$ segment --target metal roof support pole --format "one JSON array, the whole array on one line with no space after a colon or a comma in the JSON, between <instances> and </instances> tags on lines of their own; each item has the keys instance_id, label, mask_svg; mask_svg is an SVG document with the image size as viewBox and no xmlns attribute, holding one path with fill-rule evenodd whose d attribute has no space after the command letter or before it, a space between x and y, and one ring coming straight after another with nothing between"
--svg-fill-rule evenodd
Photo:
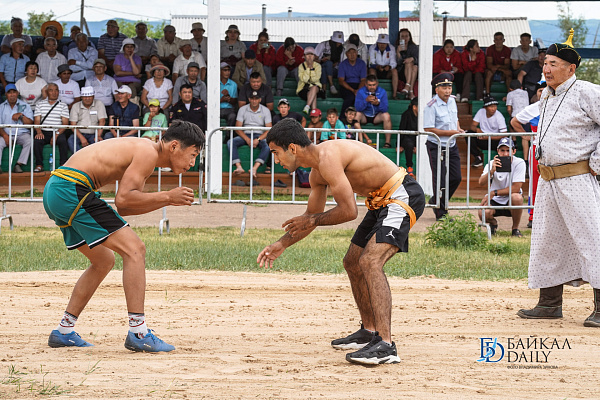
<instances>
[{"instance_id":1,"label":"metal roof support pole","mask_svg":"<svg viewBox=\"0 0 600 400\"><path fill-rule=\"evenodd\" d=\"M210 132L220 126L220 102L216 100L220 98L220 35L216 33L222 31L220 24L220 0L208 0L207 21L207 32L212 32L213 34L208 35L207 75L207 132ZM208 170L211 175L209 181L211 186L206 189L213 194L222 194L222 135L213 135L210 143L206 142L207 150L211 155L210 164Z\"/></svg>"},{"instance_id":2,"label":"metal roof support pole","mask_svg":"<svg viewBox=\"0 0 600 400\"><path fill-rule=\"evenodd\" d=\"M399 30L399 0L388 0L389 6L389 16L388 20L389 24L389 40L391 44L395 46Z\"/></svg>"}]
</instances>

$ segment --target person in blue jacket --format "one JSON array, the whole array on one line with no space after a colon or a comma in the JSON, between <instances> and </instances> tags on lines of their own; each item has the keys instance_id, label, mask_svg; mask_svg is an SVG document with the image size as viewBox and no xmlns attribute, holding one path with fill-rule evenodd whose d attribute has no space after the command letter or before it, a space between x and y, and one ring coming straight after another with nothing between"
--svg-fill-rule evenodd
<instances>
[{"instance_id":1,"label":"person in blue jacket","mask_svg":"<svg viewBox=\"0 0 600 400\"><path fill-rule=\"evenodd\" d=\"M391 117L388 111L388 97L386 91L382 88L378 86L378 80L376 75L368 75L366 79L366 85L358 90L355 99L355 106L357 113L357 119L361 126L367 123L378 124L383 123L383 130L391 130ZM385 141L384 148L390 148L391 133L385 133Z\"/></svg>"}]
</instances>

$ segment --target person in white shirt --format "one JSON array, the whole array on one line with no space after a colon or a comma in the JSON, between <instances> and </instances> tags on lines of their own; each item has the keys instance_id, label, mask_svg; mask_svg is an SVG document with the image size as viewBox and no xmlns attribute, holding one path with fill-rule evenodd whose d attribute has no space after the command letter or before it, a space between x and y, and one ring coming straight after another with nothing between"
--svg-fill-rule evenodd
<instances>
[{"instance_id":1,"label":"person in white shirt","mask_svg":"<svg viewBox=\"0 0 600 400\"><path fill-rule=\"evenodd\" d=\"M392 79L392 99L397 99L398 74L395 48L389 43L389 35L385 34L379 34L376 43L370 46L369 51L369 68L368 75L376 75L378 79Z\"/></svg>"},{"instance_id":2,"label":"person in white shirt","mask_svg":"<svg viewBox=\"0 0 600 400\"><path fill-rule=\"evenodd\" d=\"M185 76L187 75L187 66L190 62L194 62L198 64L200 68L200 79L204 82L206 74L206 64L202 55L197 52L192 50L192 43L188 40L181 40L179 47L180 53L174 61L172 75L172 82L175 83L178 77Z\"/></svg>"},{"instance_id":3,"label":"person in white shirt","mask_svg":"<svg viewBox=\"0 0 600 400\"><path fill-rule=\"evenodd\" d=\"M21 98L29 105L33 113L35 110L35 106L38 101L47 97L46 89L47 83L45 80L37 76L39 68L37 63L33 61L29 61L26 65L26 75L15 83Z\"/></svg>"},{"instance_id":4,"label":"person in white shirt","mask_svg":"<svg viewBox=\"0 0 600 400\"><path fill-rule=\"evenodd\" d=\"M80 89L78 83L72 80L71 79L72 72L67 64L63 64L58 67L58 71L57 75L60 79L53 82L57 84L59 91L59 99L63 102L68 105L70 111L71 107L72 109L73 104L81 100Z\"/></svg>"},{"instance_id":5,"label":"person in white shirt","mask_svg":"<svg viewBox=\"0 0 600 400\"><path fill-rule=\"evenodd\" d=\"M517 78L518 75L521 69L528 61L535 60L538 55L538 48L531 45L531 34L527 33L520 34L520 45L513 48L511 52L511 68L513 72L513 78Z\"/></svg>"},{"instance_id":6,"label":"person in white shirt","mask_svg":"<svg viewBox=\"0 0 600 400\"><path fill-rule=\"evenodd\" d=\"M39 54L37 57L36 61L39 67L39 74L46 82L50 82L54 80L58 72L58 66L67 63L67 60L65 56L57 51L58 44L56 39L52 37L49 37L44 40L44 47L46 51Z\"/></svg>"},{"instance_id":7,"label":"person in white shirt","mask_svg":"<svg viewBox=\"0 0 600 400\"><path fill-rule=\"evenodd\" d=\"M507 132L507 125L504 117L497 109L498 102L493 96L486 96L484 99L484 107L479 110L474 117L469 132L486 133L503 133ZM479 167L483 166L483 162L481 150L488 150L488 136L483 135L475 138L471 137L470 154L474 156L475 160L472 165L474 167ZM499 139L492 139L491 144L492 148L498 145Z\"/></svg>"},{"instance_id":8,"label":"person in white shirt","mask_svg":"<svg viewBox=\"0 0 600 400\"><path fill-rule=\"evenodd\" d=\"M83 85L86 78L90 78L94 76L93 67L94 60L98 59L98 51L90 45L87 35L80 33L76 37L77 46L69 51L68 56L68 63L73 73L71 80L72 79L80 84L80 89Z\"/></svg>"},{"instance_id":9,"label":"person in white shirt","mask_svg":"<svg viewBox=\"0 0 600 400\"><path fill-rule=\"evenodd\" d=\"M106 74L107 67L105 59L98 58L94 62L93 68L95 73L94 77L86 79L85 84L86 87L94 87L95 99L101 101L107 109L107 115L108 113L108 108L114 103L114 95L118 88L116 81L111 77Z\"/></svg>"}]
</instances>

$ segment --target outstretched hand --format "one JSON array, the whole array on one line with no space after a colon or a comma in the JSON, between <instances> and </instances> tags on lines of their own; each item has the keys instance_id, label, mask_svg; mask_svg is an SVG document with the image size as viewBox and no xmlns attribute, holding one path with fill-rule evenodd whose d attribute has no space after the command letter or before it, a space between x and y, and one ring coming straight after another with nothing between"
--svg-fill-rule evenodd
<instances>
[{"instance_id":1,"label":"outstretched hand","mask_svg":"<svg viewBox=\"0 0 600 400\"><path fill-rule=\"evenodd\" d=\"M311 215L305 215L294 217L284 222L282 225L287 233L292 237L305 231L314 228L314 223L312 220Z\"/></svg>"},{"instance_id":2,"label":"outstretched hand","mask_svg":"<svg viewBox=\"0 0 600 400\"><path fill-rule=\"evenodd\" d=\"M265 247L257 257L257 262L261 266L259 267L272 268L275 260L282 254L285 249L280 242L275 242L269 246Z\"/></svg>"}]
</instances>

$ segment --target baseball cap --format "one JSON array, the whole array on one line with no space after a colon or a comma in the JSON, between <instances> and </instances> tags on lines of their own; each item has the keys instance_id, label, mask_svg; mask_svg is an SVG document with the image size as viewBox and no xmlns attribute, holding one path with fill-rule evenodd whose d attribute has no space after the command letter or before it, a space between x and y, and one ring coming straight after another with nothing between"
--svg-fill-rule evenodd
<instances>
[{"instance_id":1,"label":"baseball cap","mask_svg":"<svg viewBox=\"0 0 600 400\"><path fill-rule=\"evenodd\" d=\"M260 94L256 91L252 91L249 96L249 98L261 98Z\"/></svg>"},{"instance_id":2,"label":"baseball cap","mask_svg":"<svg viewBox=\"0 0 600 400\"><path fill-rule=\"evenodd\" d=\"M5 88L5 92L10 92L8 91L13 90L18 91L18 90L15 84L7 84Z\"/></svg>"},{"instance_id":3,"label":"baseball cap","mask_svg":"<svg viewBox=\"0 0 600 400\"><path fill-rule=\"evenodd\" d=\"M312 109L310 113L311 118L313 116L319 116L319 118L322 114L321 110L319 109Z\"/></svg>"},{"instance_id":4,"label":"baseball cap","mask_svg":"<svg viewBox=\"0 0 600 400\"><path fill-rule=\"evenodd\" d=\"M94 96L95 92L94 93L94 88L90 86L88 86L82 88L80 93L82 97L89 97Z\"/></svg>"},{"instance_id":5,"label":"baseball cap","mask_svg":"<svg viewBox=\"0 0 600 400\"><path fill-rule=\"evenodd\" d=\"M220 65L220 69L229 68L231 68L229 64L225 62L221 62Z\"/></svg>"},{"instance_id":6,"label":"baseball cap","mask_svg":"<svg viewBox=\"0 0 600 400\"><path fill-rule=\"evenodd\" d=\"M98 58L99 59L95 59L93 65L95 66L97 64L102 64L106 66L106 61L104 59Z\"/></svg>"},{"instance_id":7,"label":"baseball cap","mask_svg":"<svg viewBox=\"0 0 600 400\"><path fill-rule=\"evenodd\" d=\"M158 99L151 99L148 104L150 105L148 106L160 106L160 103Z\"/></svg>"},{"instance_id":8,"label":"baseball cap","mask_svg":"<svg viewBox=\"0 0 600 400\"><path fill-rule=\"evenodd\" d=\"M311 54L316 55L315 49L313 47L309 46L304 49L304 53L305 55L307 54Z\"/></svg>"},{"instance_id":9,"label":"baseball cap","mask_svg":"<svg viewBox=\"0 0 600 400\"><path fill-rule=\"evenodd\" d=\"M290 104L288 100L289 99L284 98L281 98L278 102L278 106L282 104L285 104L289 106Z\"/></svg>"},{"instance_id":10,"label":"baseball cap","mask_svg":"<svg viewBox=\"0 0 600 400\"><path fill-rule=\"evenodd\" d=\"M125 85L122 86L115 91L118 93L125 93L132 94L131 88L129 86Z\"/></svg>"},{"instance_id":11,"label":"baseball cap","mask_svg":"<svg viewBox=\"0 0 600 400\"><path fill-rule=\"evenodd\" d=\"M345 50L346 54L348 51L353 50L357 51L358 50L356 45L352 44L353 43L348 43L347 45L346 43Z\"/></svg>"},{"instance_id":12,"label":"baseball cap","mask_svg":"<svg viewBox=\"0 0 600 400\"><path fill-rule=\"evenodd\" d=\"M200 69L199 64L195 62L191 62L187 65L186 69L195 68Z\"/></svg>"},{"instance_id":13,"label":"baseball cap","mask_svg":"<svg viewBox=\"0 0 600 400\"><path fill-rule=\"evenodd\" d=\"M497 149L498 149L502 146L506 146L512 149L516 148L515 147L515 145L513 141L510 137L502 137L504 138L500 139Z\"/></svg>"},{"instance_id":14,"label":"baseball cap","mask_svg":"<svg viewBox=\"0 0 600 400\"><path fill-rule=\"evenodd\" d=\"M135 27L137 28L138 26L142 25L147 27L147 24L145 22L141 21L137 23L136 23Z\"/></svg>"}]
</instances>

